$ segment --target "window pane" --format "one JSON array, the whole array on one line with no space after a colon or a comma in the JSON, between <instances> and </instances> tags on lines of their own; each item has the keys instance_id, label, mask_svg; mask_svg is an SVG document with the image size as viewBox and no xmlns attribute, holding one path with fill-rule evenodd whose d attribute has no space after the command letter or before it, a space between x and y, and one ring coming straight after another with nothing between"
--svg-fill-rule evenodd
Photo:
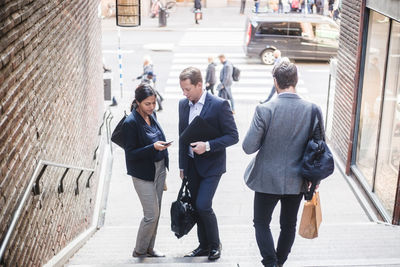
<instances>
[{"instance_id":1,"label":"window pane","mask_svg":"<svg viewBox=\"0 0 400 267\"><path fill-rule=\"evenodd\" d=\"M256 33L258 34L275 35L287 35L288 25L286 22L277 22L275 23L265 23L261 24Z\"/></svg>"},{"instance_id":2,"label":"window pane","mask_svg":"<svg viewBox=\"0 0 400 267\"><path fill-rule=\"evenodd\" d=\"M376 193L381 200L389 215L393 215L398 176L400 155L400 68L400 23L393 21L390 42L389 54L385 89L380 139L377 169L375 185L376 187Z\"/></svg>"},{"instance_id":3,"label":"window pane","mask_svg":"<svg viewBox=\"0 0 400 267\"><path fill-rule=\"evenodd\" d=\"M385 56L387 53L387 43L389 31L389 18L371 10L370 17L367 45L362 94L361 102L360 119L358 136L356 164L364 176L371 187L373 187L373 177L375 162L377 142L377 136L379 124L379 119L382 89L382 81L384 72L385 60Z\"/></svg>"},{"instance_id":4,"label":"window pane","mask_svg":"<svg viewBox=\"0 0 400 267\"><path fill-rule=\"evenodd\" d=\"M293 23L293 22L289 24L288 33L289 36L302 36L302 29L300 23Z\"/></svg>"}]
</instances>

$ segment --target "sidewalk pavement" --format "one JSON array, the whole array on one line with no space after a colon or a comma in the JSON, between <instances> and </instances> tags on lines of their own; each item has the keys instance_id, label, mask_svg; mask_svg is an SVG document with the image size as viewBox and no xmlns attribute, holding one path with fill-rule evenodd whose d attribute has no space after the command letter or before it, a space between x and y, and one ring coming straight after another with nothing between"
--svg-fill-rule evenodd
<instances>
[{"instance_id":1,"label":"sidewalk pavement","mask_svg":"<svg viewBox=\"0 0 400 267\"><path fill-rule=\"evenodd\" d=\"M235 119L238 127L240 140L238 144L227 149L227 172L223 175L214 199L213 206L218 219L222 248L222 258L215 262L208 262L207 257L191 258L183 258L183 255L198 246L195 229L181 239L177 239L170 229L170 205L176 199L180 184L178 168L178 100L168 98L164 103L164 110L158 114L158 118L166 134L168 140L175 140L169 151L170 157L170 170L167 176L168 191L164 192L161 214L155 248L167 254L166 258L149 258L139 259L131 257L139 224L142 217L142 209L130 177L126 174L126 170L123 150L114 145L114 156L112 174L106 212L105 224L70 260L67 266L101 266L196 267L252 267L261 266L261 259L256 242L252 220L254 193L245 186L243 179L243 173L248 163L254 155L248 156L241 150L241 142L249 126L258 100L254 101L235 99L236 109ZM305 239L297 235L293 248L285 267L312 266L400 266L400 227L370 221L338 168L334 174L321 183L320 192L323 220L318 238L311 240ZM218 9L204 10L204 24L215 26L217 21L208 20L210 14L221 17L218 21L219 26L242 27L243 17L238 15L239 9L228 9L224 14ZM180 30L178 25L186 20L195 26L190 8L181 8L168 19L169 30ZM123 114L123 110L128 110L133 93L124 92L124 97L116 107L110 107L114 116L112 130ZM271 228L276 242L279 231L279 205L273 216ZM150 30L158 25L158 21L145 18L142 30ZM151 27L150 22L156 24Z\"/></svg>"}]
</instances>

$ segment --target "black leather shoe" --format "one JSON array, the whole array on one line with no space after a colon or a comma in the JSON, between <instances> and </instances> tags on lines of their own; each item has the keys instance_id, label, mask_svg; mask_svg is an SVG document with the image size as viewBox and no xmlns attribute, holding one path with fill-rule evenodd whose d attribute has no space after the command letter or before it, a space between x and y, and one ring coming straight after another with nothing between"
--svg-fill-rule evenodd
<instances>
[{"instance_id":1,"label":"black leather shoe","mask_svg":"<svg viewBox=\"0 0 400 267\"><path fill-rule=\"evenodd\" d=\"M197 248L191 252L185 255L184 257L194 257L205 256L209 255L209 251L208 249L204 249L200 247Z\"/></svg>"},{"instance_id":2,"label":"black leather shoe","mask_svg":"<svg viewBox=\"0 0 400 267\"><path fill-rule=\"evenodd\" d=\"M213 261L219 259L221 255L221 251L222 249L221 245L216 249L211 249L208 255L208 260Z\"/></svg>"}]
</instances>

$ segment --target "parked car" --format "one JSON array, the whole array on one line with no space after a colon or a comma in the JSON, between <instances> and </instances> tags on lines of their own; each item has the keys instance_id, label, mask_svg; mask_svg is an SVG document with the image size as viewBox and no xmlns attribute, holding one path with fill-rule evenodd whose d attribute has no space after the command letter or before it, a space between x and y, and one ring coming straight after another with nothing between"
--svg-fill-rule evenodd
<instances>
[{"instance_id":1,"label":"parked car","mask_svg":"<svg viewBox=\"0 0 400 267\"><path fill-rule=\"evenodd\" d=\"M277 49L281 51L283 56L293 59L318 60L328 60L332 57L336 56L338 48L339 26L331 19L324 16L312 14L296 14L292 13L284 14L268 13L270 14L261 14L247 18L244 49L247 57L260 57L263 63L269 65L274 63L273 51Z\"/></svg>"}]
</instances>

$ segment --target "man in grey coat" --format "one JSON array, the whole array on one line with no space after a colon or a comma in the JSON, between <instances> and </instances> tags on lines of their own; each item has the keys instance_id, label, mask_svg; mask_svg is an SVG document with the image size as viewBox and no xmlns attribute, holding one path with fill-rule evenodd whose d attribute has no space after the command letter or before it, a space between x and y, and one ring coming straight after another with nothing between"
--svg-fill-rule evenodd
<instances>
[{"instance_id":1,"label":"man in grey coat","mask_svg":"<svg viewBox=\"0 0 400 267\"><path fill-rule=\"evenodd\" d=\"M303 193L307 191L309 185L300 175L303 154L308 140L311 121L312 103L304 100L297 95L295 88L298 80L297 69L295 65L284 59L276 65L273 70L274 83L278 94L277 98L256 107L254 117L242 145L244 151L248 154L258 152L245 171L245 181L248 187L255 191L254 204L254 224L257 243L262 257L264 266L282 266L287 259L295 239L297 216ZM276 250L270 229L271 216L278 201L281 202L280 224L281 228Z\"/></svg>"},{"instance_id":2,"label":"man in grey coat","mask_svg":"<svg viewBox=\"0 0 400 267\"><path fill-rule=\"evenodd\" d=\"M208 62L209 64L206 71L206 76L205 80L206 84L206 90L209 91L209 89L214 96L214 86L216 82L216 78L215 71L216 64L212 61L214 61L213 57L208 57Z\"/></svg>"},{"instance_id":3,"label":"man in grey coat","mask_svg":"<svg viewBox=\"0 0 400 267\"><path fill-rule=\"evenodd\" d=\"M233 66L231 62L226 59L225 55L221 54L220 56L219 54L219 59L224 68L221 69L220 76L220 83L217 88L218 92L218 96L224 99L226 99L230 101L232 111L234 114L234 101L232 95L231 88L233 81L233 76L232 78L233 70Z\"/></svg>"}]
</instances>

